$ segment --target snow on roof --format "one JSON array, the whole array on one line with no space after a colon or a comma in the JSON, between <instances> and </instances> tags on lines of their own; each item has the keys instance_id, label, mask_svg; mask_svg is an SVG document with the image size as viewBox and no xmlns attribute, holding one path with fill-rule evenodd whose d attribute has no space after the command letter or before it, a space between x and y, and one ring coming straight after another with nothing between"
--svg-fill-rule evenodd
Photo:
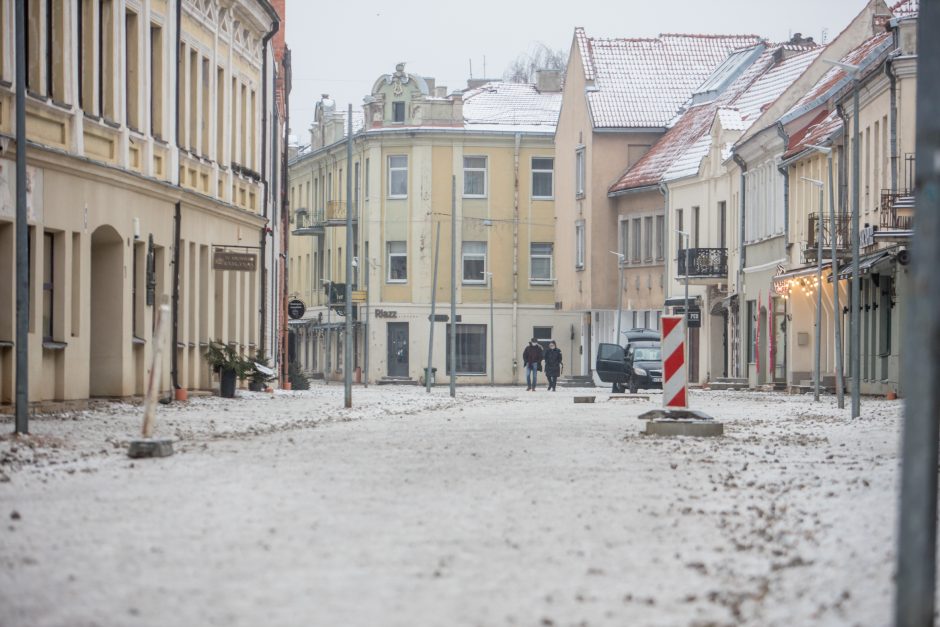
<instances>
[{"instance_id":1,"label":"snow on roof","mask_svg":"<svg viewBox=\"0 0 940 627\"><path fill-rule=\"evenodd\" d=\"M822 111L805 126L790 137L786 153L784 155L784 159L788 159L813 146L823 145L830 141L832 137L841 132L843 126L842 121L836 111L828 112Z\"/></svg>"},{"instance_id":2,"label":"snow on roof","mask_svg":"<svg viewBox=\"0 0 940 627\"><path fill-rule=\"evenodd\" d=\"M785 121L792 120L822 104L833 96L849 82L852 78L842 69L834 65L822 76L810 90L799 99L796 103L781 119ZM892 44L892 35L888 31L871 37L842 57L841 62L860 66L863 71L883 52Z\"/></svg>"},{"instance_id":3,"label":"snow on roof","mask_svg":"<svg viewBox=\"0 0 940 627\"><path fill-rule=\"evenodd\" d=\"M513 130L554 132L561 106L562 92L539 92L533 84L494 82L466 92L463 97L464 127L469 130Z\"/></svg>"},{"instance_id":4,"label":"snow on roof","mask_svg":"<svg viewBox=\"0 0 940 627\"><path fill-rule=\"evenodd\" d=\"M757 44L762 39L754 35L707 35L665 34L649 39L603 39L587 37L582 28L576 28L575 38L579 46L586 80L593 82L586 95L595 128L624 128L665 127L688 98L733 51Z\"/></svg>"},{"instance_id":5,"label":"snow on roof","mask_svg":"<svg viewBox=\"0 0 940 627\"><path fill-rule=\"evenodd\" d=\"M723 128L744 131L756 120L767 105L775 100L804 72L806 68L822 51L822 47L803 49L790 56L781 57L782 46L778 45L765 51L713 103L690 107L664 136L608 190L612 193L696 174L711 145L710 129L717 114Z\"/></svg>"},{"instance_id":6,"label":"snow on roof","mask_svg":"<svg viewBox=\"0 0 940 627\"><path fill-rule=\"evenodd\" d=\"M896 18L917 17L919 12L919 0L902 0L890 7L891 14Z\"/></svg>"}]
</instances>

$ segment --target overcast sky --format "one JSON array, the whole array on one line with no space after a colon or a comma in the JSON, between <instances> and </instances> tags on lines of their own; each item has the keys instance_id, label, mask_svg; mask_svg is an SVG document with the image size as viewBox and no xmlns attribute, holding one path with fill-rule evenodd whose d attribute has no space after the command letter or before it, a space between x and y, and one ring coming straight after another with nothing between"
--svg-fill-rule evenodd
<instances>
[{"instance_id":1,"label":"overcast sky","mask_svg":"<svg viewBox=\"0 0 940 627\"><path fill-rule=\"evenodd\" d=\"M501 77L511 61L539 42L568 51L575 26L583 26L591 37L647 37L665 33L757 34L781 42L797 31L821 41L824 29L831 41L865 5L865 0L627 0L613 1L591 0L526 2L517 0L473 0L469 2L414 0L329 0L287 0L286 37L293 54L293 85L290 104L291 130L305 144L317 101L322 93L329 93L343 110L350 101L357 109L379 75L392 72L397 61L407 62L406 71L434 78L451 91L464 86L471 70L474 78L489 77Z\"/></svg>"}]
</instances>

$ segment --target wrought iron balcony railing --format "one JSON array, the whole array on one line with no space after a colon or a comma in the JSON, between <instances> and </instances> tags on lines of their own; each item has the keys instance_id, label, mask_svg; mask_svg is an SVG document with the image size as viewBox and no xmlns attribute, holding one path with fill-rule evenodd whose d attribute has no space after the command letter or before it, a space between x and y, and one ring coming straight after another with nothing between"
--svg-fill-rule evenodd
<instances>
[{"instance_id":1,"label":"wrought iron balcony railing","mask_svg":"<svg viewBox=\"0 0 940 627\"><path fill-rule=\"evenodd\" d=\"M693 278L726 278L728 273L727 268L727 248L692 248L679 250L678 256L677 275Z\"/></svg>"},{"instance_id":2,"label":"wrought iron balcony railing","mask_svg":"<svg viewBox=\"0 0 940 627\"><path fill-rule=\"evenodd\" d=\"M832 221L829 215L824 214L822 223L823 231L822 235L823 253L823 259L832 258L833 237L835 241L837 253L849 252L851 245L851 237L850 233L851 217L847 215L835 215L835 230L833 231ZM805 261L816 261L817 251L818 223L818 213L811 213L808 217L804 255Z\"/></svg>"},{"instance_id":3,"label":"wrought iron balcony railing","mask_svg":"<svg viewBox=\"0 0 940 627\"><path fill-rule=\"evenodd\" d=\"M324 209L309 210L305 208L300 208L295 210L294 216L293 231L295 235L301 235L322 234L322 230L325 224L324 215Z\"/></svg>"},{"instance_id":4,"label":"wrought iron balcony railing","mask_svg":"<svg viewBox=\"0 0 940 627\"><path fill-rule=\"evenodd\" d=\"M913 191L907 190L892 194L889 190L882 190L880 208L881 220L880 229L899 230L912 230L915 207L915 197Z\"/></svg>"}]
</instances>

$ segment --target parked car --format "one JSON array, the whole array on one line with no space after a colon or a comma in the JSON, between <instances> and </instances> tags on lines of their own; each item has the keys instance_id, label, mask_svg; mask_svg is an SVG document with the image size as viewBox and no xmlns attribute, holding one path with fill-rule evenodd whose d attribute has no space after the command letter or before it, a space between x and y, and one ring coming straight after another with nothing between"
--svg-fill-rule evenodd
<instances>
[{"instance_id":1,"label":"parked car","mask_svg":"<svg viewBox=\"0 0 940 627\"><path fill-rule=\"evenodd\" d=\"M663 372L661 346L659 341L638 341L630 344L627 349L625 356L625 371L629 374L628 385L631 393L636 393L638 389L662 389L662 370Z\"/></svg>"},{"instance_id":2,"label":"parked car","mask_svg":"<svg viewBox=\"0 0 940 627\"><path fill-rule=\"evenodd\" d=\"M633 360L627 365L627 355L631 346L640 345L650 348L649 344L654 344L658 347L661 335L659 331L652 329L635 328L622 333L626 340L625 345L603 343L599 344L595 364L595 369L601 381L607 383L612 383L612 392L622 392L629 386L634 393L640 387L647 388L653 385L652 379L658 377L661 387L661 357L659 366L653 369L660 373L654 377L648 374L647 367L643 364L650 365L642 359L636 366L646 374L640 375L636 382L636 388L631 383L633 372ZM639 357L647 357L650 353L642 352Z\"/></svg>"}]
</instances>

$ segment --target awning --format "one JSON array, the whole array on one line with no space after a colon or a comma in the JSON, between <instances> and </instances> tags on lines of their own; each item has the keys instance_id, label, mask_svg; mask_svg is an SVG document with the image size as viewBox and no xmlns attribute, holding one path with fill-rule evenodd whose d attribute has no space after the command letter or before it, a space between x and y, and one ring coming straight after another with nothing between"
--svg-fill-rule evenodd
<instances>
[{"instance_id":1,"label":"awning","mask_svg":"<svg viewBox=\"0 0 940 627\"><path fill-rule=\"evenodd\" d=\"M883 262L893 261L896 255L894 250L882 250L859 260L859 272L860 276L871 273L872 269ZM851 278L852 274L852 262L849 262L840 268L839 279L844 279ZM831 283L831 275L829 280Z\"/></svg>"},{"instance_id":2,"label":"awning","mask_svg":"<svg viewBox=\"0 0 940 627\"><path fill-rule=\"evenodd\" d=\"M686 302L685 297L670 297L665 300L664 307L684 307ZM700 306L700 297L696 295L690 295L688 300L691 306Z\"/></svg>"},{"instance_id":3,"label":"awning","mask_svg":"<svg viewBox=\"0 0 940 627\"><path fill-rule=\"evenodd\" d=\"M816 273L818 269L818 265L812 265L799 268L782 273L774 276L773 279L776 282L811 275ZM825 271L831 266L831 262L824 262L821 268Z\"/></svg>"}]
</instances>

